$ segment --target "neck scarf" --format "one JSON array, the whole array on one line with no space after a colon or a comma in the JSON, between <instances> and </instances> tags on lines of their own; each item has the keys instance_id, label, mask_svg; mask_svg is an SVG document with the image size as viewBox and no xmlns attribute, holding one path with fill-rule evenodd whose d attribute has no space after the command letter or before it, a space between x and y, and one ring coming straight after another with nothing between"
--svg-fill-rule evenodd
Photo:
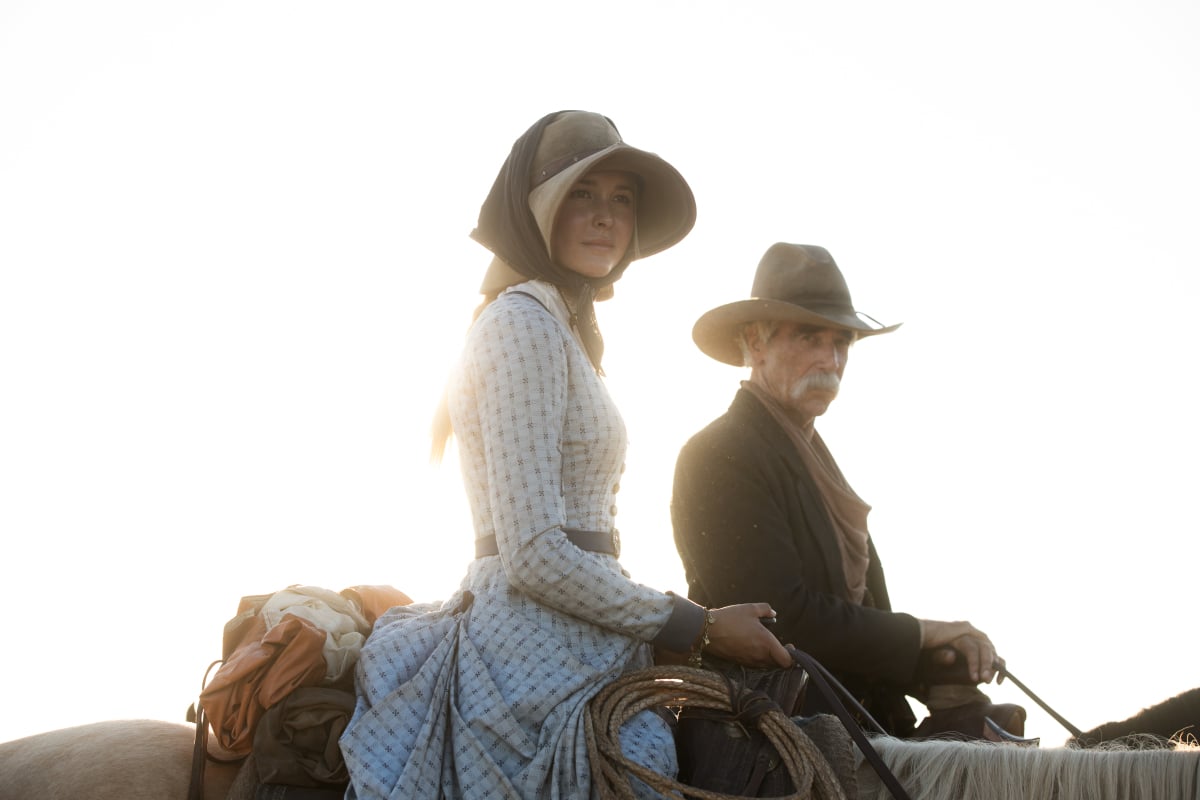
<instances>
[{"instance_id":1,"label":"neck scarf","mask_svg":"<svg viewBox=\"0 0 1200 800\"><path fill-rule=\"evenodd\" d=\"M757 398L786 433L798 452L815 485L832 524L839 549L849 600L856 604L862 604L866 591L866 575L869 559L867 516L871 507L860 498L850 486L811 421L802 426L795 423L778 402L759 386L749 381L742 381L741 386Z\"/></svg>"}]
</instances>

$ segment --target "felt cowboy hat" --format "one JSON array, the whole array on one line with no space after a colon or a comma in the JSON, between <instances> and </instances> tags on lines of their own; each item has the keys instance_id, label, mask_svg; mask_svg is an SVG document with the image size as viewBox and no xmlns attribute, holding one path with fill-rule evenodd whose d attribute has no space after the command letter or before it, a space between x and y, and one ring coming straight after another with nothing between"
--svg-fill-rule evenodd
<instances>
[{"instance_id":1,"label":"felt cowboy hat","mask_svg":"<svg viewBox=\"0 0 1200 800\"><path fill-rule=\"evenodd\" d=\"M722 305L703 314L693 326L693 339L703 352L716 360L737 366L744 365L738 338L741 328L748 323L758 321L794 322L851 331L858 338L892 332L901 325L881 326L866 315L855 310L845 279L828 251L819 246L777 243L769 248L759 263L749 299Z\"/></svg>"},{"instance_id":2,"label":"felt cowboy hat","mask_svg":"<svg viewBox=\"0 0 1200 800\"><path fill-rule=\"evenodd\" d=\"M612 121L600 113L573 110L559 113L543 130L532 159L528 203L543 239L549 244L557 210L574 184L588 172L598 169L629 172L637 177L636 223L627 261L646 257L667 249L682 240L692 229L696 220L696 204L690 185L672 165L656 154L636 148L624 142ZM500 261L494 261L483 281L483 293L512 283L518 278L512 268Z\"/></svg>"}]
</instances>

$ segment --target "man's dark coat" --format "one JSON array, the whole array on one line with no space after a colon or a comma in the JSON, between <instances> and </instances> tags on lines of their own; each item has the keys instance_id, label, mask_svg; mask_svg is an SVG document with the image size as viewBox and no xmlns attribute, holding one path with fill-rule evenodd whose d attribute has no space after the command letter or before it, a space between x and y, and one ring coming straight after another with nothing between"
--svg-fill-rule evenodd
<instances>
[{"instance_id":1,"label":"man's dark coat","mask_svg":"<svg viewBox=\"0 0 1200 800\"><path fill-rule=\"evenodd\" d=\"M748 602L769 602L779 617L774 630L778 637L815 657L859 697L877 720L897 736L910 734L914 719L902 690L914 682L920 648L919 622L912 616L891 611L883 572L873 541L870 545L866 598L861 606L849 601L839 548L828 513L792 441L757 398L742 388L727 411L684 445L677 462L671 510L676 544L686 570L690 599L709 608ZM809 691L805 714L825 710L815 692Z\"/></svg>"}]
</instances>

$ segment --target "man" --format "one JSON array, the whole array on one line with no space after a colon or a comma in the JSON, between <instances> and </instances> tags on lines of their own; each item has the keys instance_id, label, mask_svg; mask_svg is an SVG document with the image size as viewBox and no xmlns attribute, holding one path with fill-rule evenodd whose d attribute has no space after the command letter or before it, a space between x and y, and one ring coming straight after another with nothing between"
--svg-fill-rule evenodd
<instances>
[{"instance_id":1,"label":"man","mask_svg":"<svg viewBox=\"0 0 1200 800\"><path fill-rule=\"evenodd\" d=\"M678 457L672 503L675 540L685 568L691 599L710 608L763 599L777 611L776 635L814 656L850 690L880 724L897 737L954 732L991 739L997 735L984 716L1016 736L1023 735L1024 709L1013 705L994 706L976 685L991 681L1001 661L988 637L969 623L919 619L891 610L883 570L867 526L868 505L855 494L813 425L835 399L852 343L860 339L891 332L900 326L868 325L854 308L844 278L829 253L821 247L780 243L771 246L760 262L749 299L720 306L699 317L692 335L701 350L718 361L751 369L727 412L689 440ZM915 696L932 711L919 730L905 694ZM809 692L804 714L827 710L817 692Z\"/></svg>"}]
</instances>

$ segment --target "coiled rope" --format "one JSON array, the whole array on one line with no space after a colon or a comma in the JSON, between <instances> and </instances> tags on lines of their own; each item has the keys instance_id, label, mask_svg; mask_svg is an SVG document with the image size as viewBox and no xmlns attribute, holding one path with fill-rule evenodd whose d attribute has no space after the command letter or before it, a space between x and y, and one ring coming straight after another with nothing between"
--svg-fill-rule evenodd
<instances>
[{"instance_id":1,"label":"coiled rope","mask_svg":"<svg viewBox=\"0 0 1200 800\"><path fill-rule=\"evenodd\" d=\"M629 776L636 777L662 795L705 800L745 800L742 796L724 794L686 785L629 760L621 751L619 731L623 723L642 711L658 707L688 707L730 712L741 705L738 694L742 689L714 671L684 666L657 666L626 674L607 686L590 701L589 714L585 715L585 730L594 787L602 800L635 800ZM845 800L845 794L830 764L816 745L776 704L752 721L775 748L797 791L779 800Z\"/></svg>"}]
</instances>

